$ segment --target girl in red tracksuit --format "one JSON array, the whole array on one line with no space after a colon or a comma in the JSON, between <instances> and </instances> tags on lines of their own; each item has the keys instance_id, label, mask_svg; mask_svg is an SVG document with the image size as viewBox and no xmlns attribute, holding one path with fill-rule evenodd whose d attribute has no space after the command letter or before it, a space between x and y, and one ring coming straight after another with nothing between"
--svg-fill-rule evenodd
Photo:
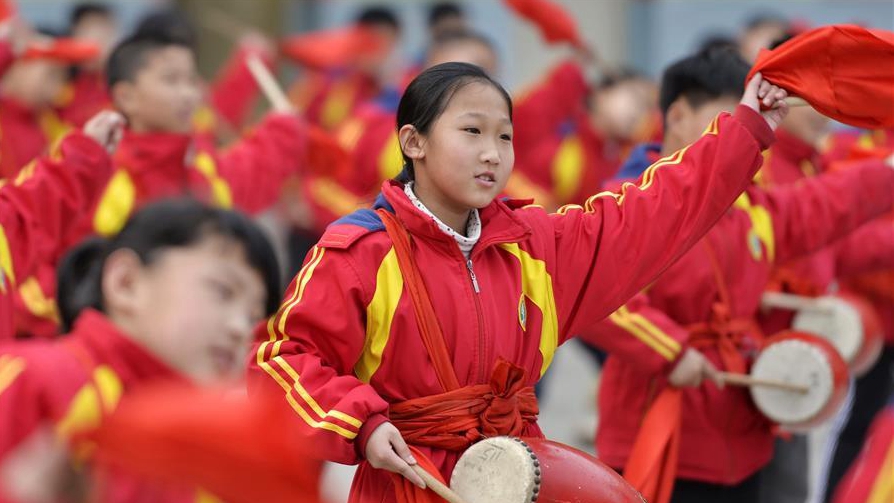
<instances>
[{"instance_id":1,"label":"girl in red tracksuit","mask_svg":"<svg viewBox=\"0 0 894 503\"><path fill-rule=\"evenodd\" d=\"M272 249L261 230L244 216L230 211L211 208L192 200L173 200L150 205L136 214L119 234L109 240L94 239L75 249L61 264L59 282L60 311L69 334L54 341L18 341L0 347L0 465L10 461L31 436L47 425L64 440L97 427L116 408L122 396L154 383L191 381L208 385L240 377L254 324L275 310L279 291L279 271ZM169 491L122 475L103 471L94 481L99 502L197 502L197 491ZM75 440L71 452L75 461L89 460L90 445ZM0 493L12 488L0 482Z\"/></svg>"},{"instance_id":2,"label":"girl in red tracksuit","mask_svg":"<svg viewBox=\"0 0 894 503\"><path fill-rule=\"evenodd\" d=\"M355 478L350 501L408 501L423 484L410 465L419 461L447 479L463 450L483 437L496 435L541 436L532 386L548 368L557 347L585 325L608 315L652 280L705 233L749 183L784 109L757 114L758 99L772 107L786 93L756 77L734 115L720 114L700 141L655 163L639 181L618 192L593 195L584 206L566 206L553 215L527 202L494 199L503 189L513 164L511 99L480 67L450 62L426 70L409 85L398 108L398 135L406 166L400 180L385 182L375 208L352 213L329 227L290 286L278 313L260 328L249 374L249 392L276 396L295 413L293 423L279 426L315 432L333 462L362 463Z\"/></svg>"}]
</instances>

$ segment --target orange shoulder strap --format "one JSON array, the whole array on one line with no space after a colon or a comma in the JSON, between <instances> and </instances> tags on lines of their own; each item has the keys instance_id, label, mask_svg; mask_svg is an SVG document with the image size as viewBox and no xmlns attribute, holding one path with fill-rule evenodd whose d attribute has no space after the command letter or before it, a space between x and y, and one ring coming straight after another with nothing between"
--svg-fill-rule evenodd
<instances>
[{"instance_id":1,"label":"orange shoulder strap","mask_svg":"<svg viewBox=\"0 0 894 503\"><path fill-rule=\"evenodd\" d=\"M419 330L436 372L439 381L444 391L451 391L460 388L444 338L428 292L412 253L409 234L401 222L396 218L394 214L383 209L377 211L393 244L398 263L413 304Z\"/></svg>"}]
</instances>

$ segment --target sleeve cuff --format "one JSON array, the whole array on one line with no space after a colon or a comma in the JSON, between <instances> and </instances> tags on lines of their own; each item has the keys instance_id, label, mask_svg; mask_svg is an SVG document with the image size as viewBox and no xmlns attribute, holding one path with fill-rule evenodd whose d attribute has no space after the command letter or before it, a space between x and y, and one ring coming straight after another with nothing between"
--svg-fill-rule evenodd
<instances>
[{"instance_id":1,"label":"sleeve cuff","mask_svg":"<svg viewBox=\"0 0 894 503\"><path fill-rule=\"evenodd\" d=\"M367 419L361 427L358 435L354 442L357 453L359 459L365 459L366 446L370 435L381 425L386 422L388 422L388 418L383 414L374 414Z\"/></svg>"},{"instance_id":2,"label":"sleeve cuff","mask_svg":"<svg viewBox=\"0 0 894 503\"><path fill-rule=\"evenodd\" d=\"M679 352L673 360L669 361L663 366L662 373L665 377L669 376L670 374L676 367L683 356L690 347L688 343L682 342Z\"/></svg>"},{"instance_id":3,"label":"sleeve cuff","mask_svg":"<svg viewBox=\"0 0 894 503\"><path fill-rule=\"evenodd\" d=\"M766 149L775 142L775 134L766 121L759 113L744 105L738 105L735 110L734 116L752 135L758 143L762 151Z\"/></svg>"}]
</instances>

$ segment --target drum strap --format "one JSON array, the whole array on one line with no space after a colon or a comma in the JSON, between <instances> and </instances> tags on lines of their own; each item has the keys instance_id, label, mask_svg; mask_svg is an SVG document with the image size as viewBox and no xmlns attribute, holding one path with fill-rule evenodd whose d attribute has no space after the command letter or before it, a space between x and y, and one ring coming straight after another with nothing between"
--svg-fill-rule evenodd
<instances>
[{"instance_id":1,"label":"drum strap","mask_svg":"<svg viewBox=\"0 0 894 503\"><path fill-rule=\"evenodd\" d=\"M403 224L398 220L394 214L384 209L378 209L377 211L393 244L393 246L402 275L413 305L418 327L440 383L444 391L451 391L460 388L439 322L425 284L412 252L410 236Z\"/></svg>"},{"instance_id":2,"label":"drum strap","mask_svg":"<svg viewBox=\"0 0 894 503\"><path fill-rule=\"evenodd\" d=\"M679 388L667 387L651 406L640 428L623 472L624 478L641 493L646 500L652 503L669 503L672 494L679 458L679 447L681 432L682 392Z\"/></svg>"}]
</instances>

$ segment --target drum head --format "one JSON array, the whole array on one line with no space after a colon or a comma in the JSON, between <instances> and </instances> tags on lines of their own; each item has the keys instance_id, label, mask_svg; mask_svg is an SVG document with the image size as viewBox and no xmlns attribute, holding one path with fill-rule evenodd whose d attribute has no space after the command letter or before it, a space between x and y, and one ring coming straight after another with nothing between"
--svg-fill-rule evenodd
<instances>
[{"instance_id":1,"label":"drum head","mask_svg":"<svg viewBox=\"0 0 894 503\"><path fill-rule=\"evenodd\" d=\"M800 423L806 423L816 418L831 400L836 384L832 366L822 349L807 341L796 339L783 339L767 346L760 354L752 368L751 375L756 378L777 380L790 383L809 386L809 391L805 393L755 385L750 388L752 398L759 409L772 421L789 426L796 426Z\"/></svg>"},{"instance_id":2,"label":"drum head","mask_svg":"<svg viewBox=\"0 0 894 503\"><path fill-rule=\"evenodd\" d=\"M817 299L818 309L807 309L799 311L792 323L792 329L815 334L829 341L836 349L846 362L851 363L860 351L863 344L863 326L861 314L854 306L844 300L830 296Z\"/></svg>"},{"instance_id":3,"label":"drum head","mask_svg":"<svg viewBox=\"0 0 894 503\"><path fill-rule=\"evenodd\" d=\"M530 503L535 501L540 489L540 465L535 454L529 451L525 443L517 438L505 437L495 437L478 442L466 450L458 462L451 477L450 487L468 503Z\"/></svg>"}]
</instances>

